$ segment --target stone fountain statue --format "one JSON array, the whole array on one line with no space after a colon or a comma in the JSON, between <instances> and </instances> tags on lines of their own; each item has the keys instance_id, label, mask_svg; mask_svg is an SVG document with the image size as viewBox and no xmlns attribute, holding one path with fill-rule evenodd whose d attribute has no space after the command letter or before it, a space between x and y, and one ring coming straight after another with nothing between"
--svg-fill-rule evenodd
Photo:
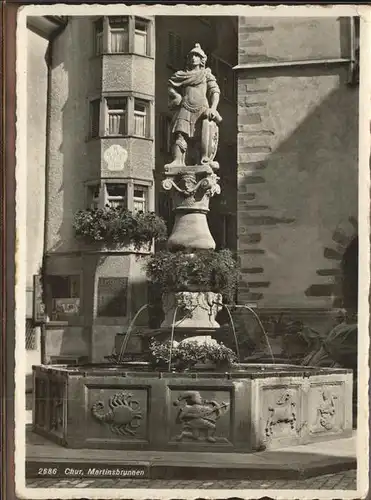
<instances>
[{"instance_id":1,"label":"stone fountain statue","mask_svg":"<svg viewBox=\"0 0 371 500\"><path fill-rule=\"evenodd\" d=\"M217 108L220 96L220 90L215 77L206 65L207 57L198 42L188 55L186 69L178 71L168 80L169 107L174 112L172 124L173 150L173 161L165 166L165 179L162 184L164 189L172 192L175 215L175 221L172 233L168 240L168 249L172 251L185 250L191 254L195 251L215 249L215 242L210 232L206 216L209 210L209 198L221 192L216 172L220 167L214 159L217 152L219 134L218 125L222 120ZM177 322L177 326L193 328L219 328L214 318L221 306L221 295L211 292L197 291L197 283L194 291L180 292L164 298L165 322L161 325L169 327L172 323L175 307L188 312L188 316Z\"/></svg>"},{"instance_id":2,"label":"stone fountain statue","mask_svg":"<svg viewBox=\"0 0 371 500\"><path fill-rule=\"evenodd\" d=\"M209 198L220 193L219 178L215 172L219 169L219 165L214 160L217 151L219 134L218 125L222 119L217 109L220 95L220 90L215 77L210 69L206 67L207 56L197 42L188 55L186 69L178 71L168 81L169 105L170 109L174 111L172 126L173 142L173 161L165 167L165 179L162 184L164 189L174 192L173 200L176 218L173 231L168 241L168 249L173 250L190 250L215 249L215 244L208 226L206 216L209 210Z\"/></svg>"},{"instance_id":3,"label":"stone fountain statue","mask_svg":"<svg viewBox=\"0 0 371 500\"><path fill-rule=\"evenodd\" d=\"M169 80L169 108L175 111L172 129L174 135L173 154L173 161L167 168L186 165L186 157L191 157L196 164L211 165L216 153L218 138L218 128L217 124L221 122L221 117L217 110L220 94L220 90L215 77L209 68L205 68L207 57L198 43L188 54L187 68L176 72Z\"/></svg>"}]
</instances>

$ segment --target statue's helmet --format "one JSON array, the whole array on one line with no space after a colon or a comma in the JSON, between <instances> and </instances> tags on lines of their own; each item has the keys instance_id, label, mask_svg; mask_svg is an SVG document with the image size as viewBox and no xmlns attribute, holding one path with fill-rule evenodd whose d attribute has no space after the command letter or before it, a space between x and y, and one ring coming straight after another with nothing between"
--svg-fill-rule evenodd
<instances>
[{"instance_id":1,"label":"statue's helmet","mask_svg":"<svg viewBox=\"0 0 371 500\"><path fill-rule=\"evenodd\" d=\"M197 54L199 57L200 55L201 62L204 66L205 65L207 60L207 56L205 52L202 49L199 43L196 43L194 47L191 50L188 55L188 57L192 55L193 54Z\"/></svg>"}]
</instances>

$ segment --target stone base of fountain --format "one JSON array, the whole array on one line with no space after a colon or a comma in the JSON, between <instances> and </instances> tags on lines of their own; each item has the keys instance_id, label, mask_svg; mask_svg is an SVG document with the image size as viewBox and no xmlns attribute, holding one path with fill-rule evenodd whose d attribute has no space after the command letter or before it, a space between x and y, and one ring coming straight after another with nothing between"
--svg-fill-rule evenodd
<instances>
[{"instance_id":1,"label":"stone base of fountain","mask_svg":"<svg viewBox=\"0 0 371 500\"><path fill-rule=\"evenodd\" d=\"M135 450L164 450L206 452L248 452L329 440L350 436L352 431L352 370L278 365L241 365L229 373L210 373L198 372L176 373L150 372L147 363L127 363L122 365L51 366L51 365L34 366L34 392L33 431L65 447Z\"/></svg>"}]
</instances>

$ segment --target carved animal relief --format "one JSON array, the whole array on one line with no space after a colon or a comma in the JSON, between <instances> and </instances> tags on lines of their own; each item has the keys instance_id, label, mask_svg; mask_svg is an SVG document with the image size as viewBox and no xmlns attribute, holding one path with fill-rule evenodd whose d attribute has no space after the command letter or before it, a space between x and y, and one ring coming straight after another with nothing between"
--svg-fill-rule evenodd
<instances>
[{"instance_id":1,"label":"carved animal relief","mask_svg":"<svg viewBox=\"0 0 371 500\"><path fill-rule=\"evenodd\" d=\"M102 401L97 401L92 405L91 412L94 418L103 423L108 424L110 429L113 433L124 437L127 436L134 436L142 418L142 411L139 402L133 399L133 395L129 392L123 391L112 396L109 400L107 409Z\"/></svg>"},{"instance_id":2,"label":"carved animal relief","mask_svg":"<svg viewBox=\"0 0 371 500\"><path fill-rule=\"evenodd\" d=\"M337 398L337 396L332 394L328 391L324 390L321 394L322 401L317 411L318 424L319 423L321 427L328 431L333 429L335 423L336 413L335 401Z\"/></svg>"},{"instance_id":3,"label":"carved animal relief","mask_svg":"<svg viewBox=\"0 0 371 500\"><path fill-rule=\"evenodd\" d=\"M186 391L180 395L174 403L179 409L176 419L176 423L181 425L181 432L176 438L177 441L183 441L189 439L199 441L205 441L214 443L219 439L215 437L216 429L216 423L219 418L229 410L229 403L204 400L198 391Z\"/></svg>"},{"instance_id":4,"label":"carved animal relief","mask_svg":"<svg viewBox=\"0 0 371 500\"><path fill-rule=\"evenodd\" d=\"M296 421L296 404L292 400L292 396L288 393L284 393L276 402L275 406L269 406L268 411L269 415L266 424L265 433L267 437L271 437L273 433L276 426L282 424L289 426L289 429L294 430Z\"/></svg>"}]
</instances>

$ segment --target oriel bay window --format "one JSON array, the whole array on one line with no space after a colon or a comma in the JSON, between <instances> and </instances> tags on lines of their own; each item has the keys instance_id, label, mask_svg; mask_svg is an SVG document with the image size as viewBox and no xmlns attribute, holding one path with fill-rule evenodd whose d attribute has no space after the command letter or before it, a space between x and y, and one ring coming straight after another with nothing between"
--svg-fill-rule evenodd
<instances>
[{"instance_id":1,"label":"oriel bay window","mask_svg":"<svg viewBox=\"0 0 371 500\"><path fill-rule=\"evenodd\" d=\"M94 33L95 39L94 43L96 55L107 53L114 54L136 54L148 56L153 56L153 49L150 39L153 27L153 23L150 19L134 16L110 16L103 17L95 21L95 25Z\"/></svg>"},{"instance_id":2,"label":"oriel bay window","mask_svg":"<svg viewBox=\"0 0 371 500\"><path fill-rule=\"evenodd\" d=\"M121 180L103 180L94 182L90 182L87 186L87 201L86 206L89 208L102 208L106 206L117 207L122 207L134 212L145 212L149 210L149 193L150 183L143 181L138 183L132 179L125 179Z\"/></svg>"},{"instance_id":3,"label":"oriel bay window","mask_svg":"<svg viewBox=\"0 0 371 500\"><path fill-rule=\"evenodd\" d=\"M96 99L90 101L90 138L110 136L131 136L147 138L151 138L151 133L150 118L152 110L151 102L143 98L135 97L132 95L115 95L113 96L105 96L100 100Z\"/></svg>"}]
</instances>

